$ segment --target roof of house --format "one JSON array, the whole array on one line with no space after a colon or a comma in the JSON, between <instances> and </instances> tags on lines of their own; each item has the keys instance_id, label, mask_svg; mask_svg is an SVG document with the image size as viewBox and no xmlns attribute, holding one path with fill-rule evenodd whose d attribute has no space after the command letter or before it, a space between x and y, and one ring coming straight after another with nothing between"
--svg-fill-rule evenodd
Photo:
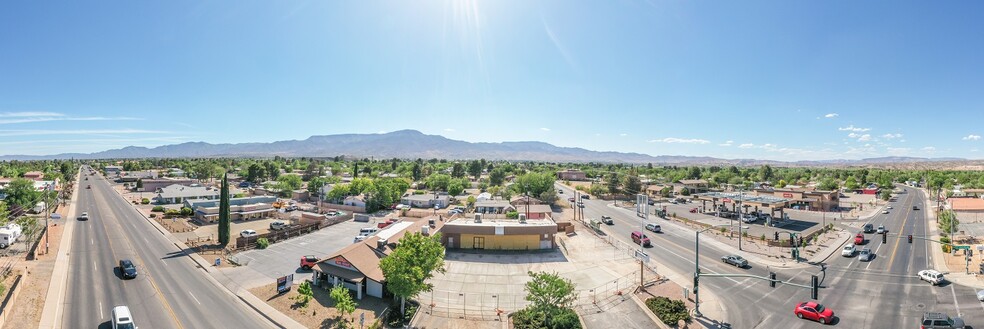
<instances>
[{"instance_id":1,"label":"roof of house","mask_svg":"<svg viewBox=\"0 0 984 329\"><path fill-rule=\"evenodd\" d=\"M512 207L512 206L508 201L500 200L484 200L480 201L477 201L474 206L477 207L488 207L497 208L501 207L503 208Z\"/></svg>"},{"instance_id":2,"label":"roof of house","mask_svg":"<svg viewBox=\"0 0 984 329\"><path fill-rule=\"evenodd\" d=\"M323 269L327 266L338 267L327 263L328 261L340 256L350 263L354 267L366 277L377 282L384 282L385 278L379 264L380 260L386 255L376 251L374 247L378 239L374 236L362 241L354 243L332 254L318 262L319 268Z\"/></svg>"},{"instance_id":3,"label":"roof of house","mask_svg":"<svg viewBox=\"0 0 984 329\"><path fill-rule=\"evenodd\" d=\"M515 196L510 199L509 203L511 204L517 202L522 202L524 205L527 201L527 196ZM528 200L531 204L536 203L542 203L542 201L538 199L533 197L529 197Z\"/></svg>"},{"instance_id":4,"label":"roof of house","mask_svg":"<svg viewBox=\"0 0 984 329\"><path fill-rule=\"evenodd\" d=\"M235 198L230 198L229 202L231 206L236 206L263 203L272 203L278 200L275 196L251 196L253 197ZM220 200L190 200L186 202L191 208L204 207L206 208L215 207L219 205Z\"/></svg>"},{"instance_id":5,"label":"roof of house","mask_svg":"<svg viewBox=\"0 0 984 329\"><path fill-rule=\"evenodd\" d=\"M707 184L709 183L705 180L701 179L687 179L683 180L678 181L682 184L688 185L703 184Z\"/></svg>"},{"instance_id":6,"label":"roof of house","mask_svg":"<svg viewBox=\"0 0 984 329\"><path fill-rule=\"evenodd\" d=\"M483 199L481 198L487 199L491 199L492 197L491 193L486 192L482 192L475 198L479 199Z\"/></svg>"},{"instance_id":7,"label":"roof of house","mask_svg":"<svg viewBox=\"0 0 984 329\"><path fill-rule=\"evenodd\" d=\"M43 172L39 171L30 171L25 173L24 172L24 177L32 176L36 177L40 177L44 175Z\"/></svg>"},{"instance_id":8,"label":"roof of house","mask_svg":"<svg viewBox=\"0 0 984 329\"><path fill-rule=\"evenodd\" d=\"M984 211L984 199L976 198L951 198L949 199L951 207L954 211Z\"/></svg>"},{"instance_id":9,"label":"roof of house","mask_svg":"<svg viewBox=\"0 0 984 329\"><path fill-rule=\"evenodd\" d=\"M412 201L422 201L424 202L434 200L445 200L449 197L443 194L439 194L436 198L432 193L425 194L412 194L403 198Z\"/></svg>"},{"instance_id":10,"label":"roof of house","mask_svg":"<svg viewBox=\"0 0 984 329\"><path fill-rule=\"evenodd\" d=\"M543 213L550 214L553 212L551 206L547 205L539 204L541 205L530 205L528 209L530 213ZM521 206L516 209L521 212L525 212L527 208L525 207L527 206Z\"/></svg>"}]
</instances>

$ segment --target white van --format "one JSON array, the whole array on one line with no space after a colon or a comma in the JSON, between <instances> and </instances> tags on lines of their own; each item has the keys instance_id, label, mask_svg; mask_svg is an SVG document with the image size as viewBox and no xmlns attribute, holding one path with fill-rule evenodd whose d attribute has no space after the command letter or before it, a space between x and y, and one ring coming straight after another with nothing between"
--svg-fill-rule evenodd
<instances>
[{"instance_id":1,"label":"white van","mask_svg":"<svg viewBox=\"0 0 984 329\"><path fill-rule=\"evenodd\" d=\"M130 312L127 306L117 306L112 309L112 320L114 329L138 329L135 325Z\"/></svg>"},{"instance_id":2,"label":"white van","mask_svg":"<svg viewBox=\"0 0 984 329\"><path fill-rule=\"evenodd\" d=\"M372 235L378 231L378 228L372 227L366 227L368 228L364 228L360 229L360 234L358 235L367 236Z\"/></svg>"}]
</instances>

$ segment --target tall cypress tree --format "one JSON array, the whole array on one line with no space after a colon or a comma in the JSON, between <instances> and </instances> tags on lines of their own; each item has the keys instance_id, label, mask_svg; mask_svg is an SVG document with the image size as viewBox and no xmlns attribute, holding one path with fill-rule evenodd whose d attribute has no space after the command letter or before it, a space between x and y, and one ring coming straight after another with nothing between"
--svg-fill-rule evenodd
<instances>
[{"instance_id":1,"label":"tall cypress tree","mask_svg":"<svg viewBox=\"0 0 984 329\"><path fill-rule=\"evenodd\" d=\"M231 231L230 219L229 188L228 190L227 174L224 174L221 184L219 220L218 227L218 235L219 243L224 246L229 243Z\"/></svg>"}]
</instances>

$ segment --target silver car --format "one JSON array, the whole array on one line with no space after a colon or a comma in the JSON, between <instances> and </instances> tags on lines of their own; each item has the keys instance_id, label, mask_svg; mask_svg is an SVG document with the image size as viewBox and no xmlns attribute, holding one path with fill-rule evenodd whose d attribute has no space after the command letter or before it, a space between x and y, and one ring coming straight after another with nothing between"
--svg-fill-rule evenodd
<instances>
[{"instance_id":1,"label":"silver car","mask_svg":"<svg viewBox=\"0 0 984 329\"><path fill-rule=\"evenodd\" d=\"M984 290L979 290L977 293L977 299L980 301L984 302Z\"/></svg>"},{"instance_id":2,"label":"silver car","mask_svg":"<svg viewBox=\"0 0 984 329\"><path fill-rule=\"evenodd\" d=\"M873 251L869 248L866 248L862 249L859 255L859 260L867 262L871 260L874 256L874 255Z\"/></svg>"}]
</instances>

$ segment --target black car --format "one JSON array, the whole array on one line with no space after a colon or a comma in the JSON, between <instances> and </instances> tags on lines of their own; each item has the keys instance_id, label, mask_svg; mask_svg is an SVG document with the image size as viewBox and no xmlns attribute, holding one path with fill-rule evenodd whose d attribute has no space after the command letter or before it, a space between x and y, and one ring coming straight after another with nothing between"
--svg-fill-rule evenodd
<instances>
[{"instance_id":1,"label":"black car","mask_svg":"<svg viewBox=\"0 0 984 329\"><path fill-rule=\"evenodd\" d=\"M868 223L869 224L865 224L863 228L864 233L871 233L875 232L875 230L872 224Z\"/></svg>"},{"instance_id":2,"label":"black car","mask_svg":"<svg viewBox=\"0 0 984 329\"><path fill-rule=\"evenodd\" d=\"M122 259L124 260L120 260L119 266L121 274L124 279L131 278L137 278L137 270L135 266L131 261L127 259Z\"/></svg>"}]
</instances>

